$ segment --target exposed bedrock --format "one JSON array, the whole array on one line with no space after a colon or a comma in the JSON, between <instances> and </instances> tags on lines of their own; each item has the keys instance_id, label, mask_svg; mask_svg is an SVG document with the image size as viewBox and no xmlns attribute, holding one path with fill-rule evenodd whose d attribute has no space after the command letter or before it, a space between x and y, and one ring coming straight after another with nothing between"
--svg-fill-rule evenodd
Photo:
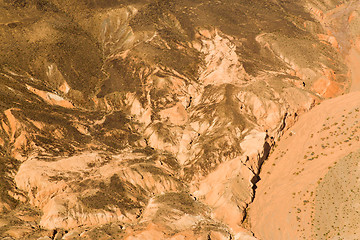
<instances>
[{"instance_id":1,"label":"exposed bedrock","mask_svg":"<svg viewBox=\"0 0 360 240\"><path fill-rule=\"evenodd\" d=\"M16 223L0 225L0 234L17 238L25 237L37 239L52 230L65 231L92 239L97 235L128 239L177 239L255 239L246 229L247 205L253 201L261 167L275 144L288 128L303 114L323 100L357 89L357 63L359 48L359 3L351 0L337 7L337 2L298 1L198 1L79 1L75 3L63 0L43 1L4 1L0 3L0 95L0 148L1 212L9 218L20 219ZM38 213L31 218L39 230L24 229L30 218L19 218L19 210L26 207ZM346 15L349 28L345 31L338 19Z\"/></svg>"}]
</instances>

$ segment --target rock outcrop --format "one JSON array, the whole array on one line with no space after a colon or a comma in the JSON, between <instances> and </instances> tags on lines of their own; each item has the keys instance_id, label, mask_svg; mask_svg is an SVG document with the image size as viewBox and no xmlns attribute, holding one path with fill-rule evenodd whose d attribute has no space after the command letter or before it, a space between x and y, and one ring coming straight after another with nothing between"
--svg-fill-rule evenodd
<instances>
[{"instance_id":1,"label":"rock outcrop","mask_svg":"<svg viewBox=\"0 0 360 240\"><path fill-rule=\"evenodd\" d=\"M0 3L0 104L0 210L4 216L0 218L0 235L18 238L36 239L45 236L55 239L95 239L99 238L152 239L255 239L246 229L247 205L252 202L261 167L276 142L299 117L324 99L357 89L357 62L359 46L358 5L357 1L347 1L336 9L337 1L306 1L302 3L294 1L201 1L196 3L187 1L122 1L82 0L75 3L63 0L17 0ZM339 15L350 26L348 32L343 32L344 22L337 22Z\"/></svg>"}]
</instances>

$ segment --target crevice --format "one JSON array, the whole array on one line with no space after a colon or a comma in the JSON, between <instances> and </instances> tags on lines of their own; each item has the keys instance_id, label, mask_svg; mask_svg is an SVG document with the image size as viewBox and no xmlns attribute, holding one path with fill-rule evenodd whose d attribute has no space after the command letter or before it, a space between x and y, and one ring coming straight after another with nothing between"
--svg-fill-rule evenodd
<instances>
[{"instance_id":1,"label":"crevice","mask_svg":"<svg viewBox=\"0 0 360 240\"><path fill-rule=\"evenodd\" d=\"M252 179L251 178L252 187L252 191L253 191L251 199L249 203L246 203L246 205L243 211L244 217L243 215L242 223L247 230L252 234L252 236L256 238L255 234L251 230L251 226L249 222L248 221L248 211L250 204L254 201L256 194L257 185L256 185L261 179L260 175L261 171L261 169L264 163L268 158L270 154L271 149L275 146L275 142L273 142L273 138L268 138L270 137L266 135L266 140L263 147L263 155L259 158L258 162L259 164L258 171L256 172L252 170L252 171L254 175ZM283 122L285 128L285 124L286 114ZM270 143L267 141L270 139Z\"/></svg>"},{"instance_id":2,"label":"crevice","mask_svg":"<svg viewBox=\"0 0 360 240\"><path fill-rule=\"evenodd\" d=\"M251 183L253 184L252 188L253 194L252 192L252 197L249 203L246 203L246 206L243 211L244 215L242 222L243 226L251 233L253 237L257 238L254 232L251 231L251 226L249 222L248 221L249 219L248 210L250 206L254 201L256 194L257 184L261 179L260 175L262 167L264 163L268 158L273 149L276 147L276 143L273 136L266 135L266 140L263 147L263 155L260 157L259 155L258 164L259 164L258 171L256 172L249 168L252 171L254 175L252 179L251 178ZM295 112L295 119L294 117L295 122L289 126L287 126L286 121L287 118L289 114L285 113L281 123L277 132L278 136L277 140L279 141L281 136L284 135L285 131L294 124L298 119L299 115Z\"/></svg>"},{"instance_id":3,"label":"crevice","mask_svg":"<svg viewBox=\"0 0 360 240\"><path fill-rule=\"evenodd\" d=\"M278 131L280 134L281 136L282 131L285 129L286 125L286 120L288 113L285 113L284 117L283 118L282 122L279 128L279 131Z\"/></svg>"},{"instance_id":4,"label":"crevice","mask_svg":"<svg viewBox=\"0 0 360 240\"><path fill-rule=\"evenodd\" d=\"M186 107L185 108L186 110L191 107L192 101L192 96L190 96L189 99L189 101Z\"/></svg>"}]
</instances>

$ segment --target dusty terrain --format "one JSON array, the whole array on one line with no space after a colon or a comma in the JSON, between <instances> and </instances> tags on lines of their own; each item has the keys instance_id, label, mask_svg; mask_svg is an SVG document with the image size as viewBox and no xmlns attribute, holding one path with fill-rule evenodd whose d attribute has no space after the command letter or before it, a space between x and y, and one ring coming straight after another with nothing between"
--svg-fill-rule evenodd
<instances>
[{"instance_id":1,"label":"dusty terrain","mask_svg":"<svg viewBox=\"0 0 360 240\"><path fill-rule=\"evenodd\" d=\"M326 101L315 107L309 112L303 115L295 125L289 129L262 168L261 180L258 184L255 200L250 206L249 216L252 230L259 239L332 239L336 237L344 239L350 239L348 233L354 234L358 232L357 226L349 226L349 229L344 229L345 223L355 223L358 216L356 212L357 182L357 171L359 160L351 155L357 155L360 144L359 126L360 107L359 102L360 98L359 91ZM354 200L354 204L348 202L344 199ZM343 188L337 185L348 185ZM346 212L342 211L346 208ZM324 235L329 230L328 234Z\"/></svg>"},{"instance_id":2,"label":"dusty terrain","mask_svg":"<svg viewBox=\"0 0 360 240\"><path fill-rule=\"evenodd\" d=\"M229 239L245 240L266 239L293 239L356 238L356 216L349 213L358 206L356 185L358 150L358 122L360 79L360 2L353 0L257 1L174 1L152 0L126 1L80 0L2 0L0 6L0 235L5 239ZM345 171L351 172L345 179L333 180ZM324 196L329 193L333 195L334 202Z\"/></svg>"}]
</instances>

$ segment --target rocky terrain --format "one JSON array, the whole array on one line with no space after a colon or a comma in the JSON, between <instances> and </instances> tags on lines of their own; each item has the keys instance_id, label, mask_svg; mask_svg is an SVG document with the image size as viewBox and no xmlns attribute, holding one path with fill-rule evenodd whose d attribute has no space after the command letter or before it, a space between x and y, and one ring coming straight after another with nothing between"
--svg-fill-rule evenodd
<instances>
[{"instance_id":1,"label":"rocky terrain","mask_svg":"<svg viewBox=\"0 0 360 240\"><path fill-rule=\"evenodd\" d=\"M1 0L0 7L0 235L3 239L229 239L245 240L266 239L357 239L358 177L359 147L358 121L360 80L360 2L356 0L256 1L232 0L211 1L121 0Z\"/></svg>"}]
</instances>

